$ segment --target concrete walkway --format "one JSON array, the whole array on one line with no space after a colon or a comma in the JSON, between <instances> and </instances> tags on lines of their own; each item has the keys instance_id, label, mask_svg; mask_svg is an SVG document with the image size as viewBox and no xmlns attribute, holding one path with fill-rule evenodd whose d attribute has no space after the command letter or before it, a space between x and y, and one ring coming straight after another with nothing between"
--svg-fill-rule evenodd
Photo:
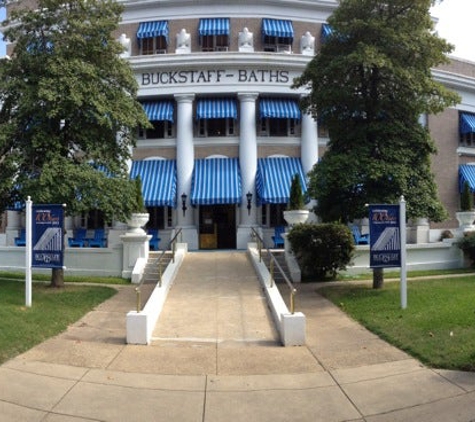
<instances>
[{"instance_id":1,"label":"concrete walkway","mask_svg":"<svg viewBox=\"0 0 475 422\"><path fill-rule=\"evenodd\" d=\"M37 346L0 367L0 421L78 422L83 421L175 421L180 422L265 421L397 421L466 422L475 420L475 374L451 371L438 371L427 368L358 325L337 308L316 293L315 285L305 284L300 287L297 309L307 315L307 346L286 348L280 346L255 275L244 252L195 252L187 255L155 331L153 344L149 346L125 345L125 314L135 306L134 286L121 286L117 295L99 306L63 333Z\"/></svg>"}]
</instances>

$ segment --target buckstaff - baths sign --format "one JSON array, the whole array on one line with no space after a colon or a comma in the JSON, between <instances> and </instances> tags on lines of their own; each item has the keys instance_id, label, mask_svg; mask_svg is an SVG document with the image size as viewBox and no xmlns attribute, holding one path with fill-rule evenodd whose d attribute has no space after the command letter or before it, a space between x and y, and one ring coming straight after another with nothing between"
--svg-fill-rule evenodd
<instances>
[{"instance_id":1,"label":"buckstaff - baths sign","mask_svg":"<svg viewBox=\"0 0 475 422\"><path fill-rule=\"evenodd\" d=\"M139 82L141 86L155 86L159 85L166 86L172 85L201 84L236 83L257 84L267 83L280 84L287 84L292 81L293 77L298 76L297 72L292 76L289 71L283 70L247 70L243 69L231 70L218 69L214 70L185 70L154 72L144 72L139 75L140 79Z\"/></svg>"}]
</instances>

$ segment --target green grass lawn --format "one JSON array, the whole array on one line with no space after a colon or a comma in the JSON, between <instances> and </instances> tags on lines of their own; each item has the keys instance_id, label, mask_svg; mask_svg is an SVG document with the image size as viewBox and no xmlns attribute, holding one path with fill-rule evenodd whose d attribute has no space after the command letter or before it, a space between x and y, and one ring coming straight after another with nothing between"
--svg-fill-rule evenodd
<instances>
[{"instance_id":1,"label":"green grass lawn","mask_svg":"<svg viewBox=\"0 0 475 422\"><path fill-rule=\"evenodd\" d=\"M25 307L25 283L18 281L0 279L0 364L27 350L37 344L65 330L67 326L81 318L86 313L102 302L115 294L116 290L112 288L103 286L88 286L68 285L64 288L60 289L49 288L45 283L33 283L32 294L32 308Z\"/></svg>"},{"instance_id":2,"label":"green grass lawn","mask_svg":"<svg viewBox=\"0 0 475 422\"><path fill-rule=\"evenodd\" d=\"M343 286L325 287L318 290L352 317L377 335L412 355L431 367L475 371L475 276L468 277L408 281L408 307L402 311L400 304L400 283L396 282L386 283L382 290L374 290L369 286L357 286L349 284Z\"/></svg>"},{"instance_id":3,"label":"green grass lawn","mask_svg":"<svg viewBox=\"0 0 475 422\"><path fill-rule=\"evenodd\" d=\"M103 277L93 276L95 277L87 276L65 275L64 280L68 283L86 283L105 284L130 284L130 279L126 279L119 277ZM24 272L14 272L0 271L0 283L3 279L14 280L25 280L25 276ZM51 273L47 274L34 274L32 278L36 281L44 281L51 282Z\"/></svg>"}]
</instances>

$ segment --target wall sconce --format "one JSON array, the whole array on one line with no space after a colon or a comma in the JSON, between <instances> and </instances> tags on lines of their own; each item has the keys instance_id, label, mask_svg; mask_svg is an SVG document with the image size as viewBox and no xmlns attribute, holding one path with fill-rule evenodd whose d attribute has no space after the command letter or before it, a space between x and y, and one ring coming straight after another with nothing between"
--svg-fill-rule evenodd
<instances>
[{"instance_id":1,"label":"wall sconce","mask_svg":"<svg viewBox=\"0 0 475 422\"><path fill-rule=\"evenodd\" d=\"M246 195L247 201L247 205L248 215L250 215L250 213L252 205L251 205L253 194L249 191Z\"/></svg>"},{"instance_id":2,"label":"wall sconce","mask_svg":"<svg viewBox=\"0 0 475 422\"><path fill-rule=\"evenodd\" d=\"M184 192L181 196L182 204L183 217L185 217L185 215L187 208L186 204L187 196Z\"/></svg>"}]
</instances>

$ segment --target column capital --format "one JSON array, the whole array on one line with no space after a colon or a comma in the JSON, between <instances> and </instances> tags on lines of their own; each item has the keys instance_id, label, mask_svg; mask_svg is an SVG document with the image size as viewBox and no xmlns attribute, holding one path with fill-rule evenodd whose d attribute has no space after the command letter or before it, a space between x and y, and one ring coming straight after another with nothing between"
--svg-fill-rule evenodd
<instances>
[{"instance_id":1,"label":"column capital","mask_svg":"<svg viewBox=\"0 0 475 422\"><path fill-rule=\"evenodd\" d=\"M243 93L237 93L237 96L238 98L241 102L246 101L254 101L258 98L259 94L260 93L249 92L245 92Z\"/></svg>"},{"instance_id":2,"label":"column capital","mask_svg":"<svg viewBox=\"0 0 475 422\"><path fill-rule=\"evenodd\" d=\"M174 97L177 102L191 102L194 100L195 96L195 94L191 94L191 93L189 94L174 94Z\"/></svg>"}]
</instances>

